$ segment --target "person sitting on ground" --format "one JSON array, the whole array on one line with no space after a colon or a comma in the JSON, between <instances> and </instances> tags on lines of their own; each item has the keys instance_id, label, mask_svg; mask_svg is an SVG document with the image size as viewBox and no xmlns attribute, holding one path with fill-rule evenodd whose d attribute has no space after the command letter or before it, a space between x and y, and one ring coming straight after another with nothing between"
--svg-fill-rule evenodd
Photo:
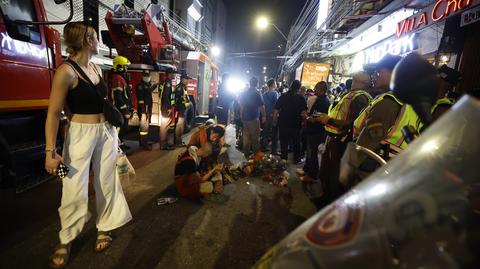
<instances>
[{"instance_id":1,"label":"person sitting on ground","mask_svg":"<svg viewBox=\"0 0 480 269\"><path fill-rule=\"evenodd\" d=\"M212 151L212 147L208 142L200 148L193 146L189 147L182 155L180 155L175 166L175 185L179 194L183 197L191 199L196 199L204 197L214 192L219 193L223 191L223 183L221 171L223 167L222 164L217 164L213 167L209 169L202 169L201 160L211 155Z\"/></svg>"},{"instance_id":2,"label":"person sitting on ground","mask_svg":"<svg viewBox=\"0 0 480 269\"><path fill-rule=\"evenodd\" d=\"M195 146L199 148L208 143L212 145L212 153L210 157L215 163L221 150L221 149L224 144L225 129L223 126L214 124L207 126L200 126L197 132L193 133L187 146Z\"/></svg>"}]
</instances>

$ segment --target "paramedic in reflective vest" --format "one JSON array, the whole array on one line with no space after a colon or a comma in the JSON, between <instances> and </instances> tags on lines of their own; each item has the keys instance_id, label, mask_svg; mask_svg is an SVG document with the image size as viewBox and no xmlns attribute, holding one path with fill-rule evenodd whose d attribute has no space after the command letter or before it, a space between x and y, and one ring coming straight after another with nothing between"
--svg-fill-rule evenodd
<instances>
[{"instance_id":1,"label":"paramedic in reflective vest","mask_svg":"<svg viewBox=\"0 0 480 269\"><path fill-rule=\"evenodd\" d=\"M324 188L324 194L322 198L324 206L337 198L344 193L344 187L339 183L338 178L340 166L340 160L345 150L347 143L351 141L352 137L352 131L353 123L363 109L368 105L371 100L370 94L366 91L370 84L370 78L368 74L363 72L353 74L352 90L342 94L339 102L330 106L328 115L323 113L319 115L318 120L325 125L327 136L325 143L325 151L322 155L319 177Z\"/></svg>"},{"instance_id":2,"label":"paramedic in reflective vest","mask_svg":"<svg viewBox=\"0 0 480 269\"><path fill-rule=\"evenodd\" d=\"M142 122L146 121L146 122L150 123L151 121L153 100L152 95L153 90L159 85L157 84L153 84L149 81L151 81L150 72L147 70L143 72L142 80L138 85L136 90L137 104L137 112L141 123L139 133L140 133L139 138L140 145L145 149L150 150L152 145L149 145L147 140L148 134L148 124L143 125Z\"/></svg>"},{"instance_id":3,"label":"paramedic in reflective vest","mask_svg":"<svg viewBox=\"0 0 480 269\"><path fill-rule=\"evenodd\" d=\"M380 145L387 146L385 150L390 152L383 152L386 157L389 153L397 153L403 150L407 145L401 132L401 128L407 125L412 126L417 133L421 126L418 117L411 106L404 104L394 96L389 87L392 72L396 64L401 60L400 56L387 55L375 66L378 78L375 83L375 89L385 89L384 93L377 96L372 102L368 108L366 108L354 123L354 136L358 137L357 144L378 152L381 147Z\"/></svg>"},{"instance_id":4,"label":"paramedic in reflective vest","mask_svg":"<svg viewBox=\"0 0 480 269\"><path fill-rule=\"evenodd\" d=\"M434 122L443 114L448 111L448 110L454 103L454 99L448 98L448 93L451 93L461 80L461 74L457 71L451 68L446 65L442 65L438 70L439 77L441 78L440 82L439 91L439 95L437 100L432 108L432 118Z\"/></svg>"},{"instance_id":5,"label":"paramedic in reflective vest","mask_svg":"<svg viewBox=\"0 0 480 269\"><path fill-rule=\"evenodd\" d=\"M168 146L168 136L167 138L169 128L172 123L172 115L173 111L172 100L172 81L175 77L176 71L172 68L170 68L165 71L167 76L165 81L159 85L159 97L161 117L160 130L160 144L161 150L165 150L170 149Z\"/></svg>"},{"instance_id":6,"label":"paramedic in reflective vest","mask_svg":"<svg viewBox=\"0 0 480 269\"><path fill-rule=\"evenodd\" d=\"M401 131L404 126L410 125L417 134L421 126L420 121L417 115L411 106L403 103L395 97L390 89L390 82L393 69L402 58L388 54L381 59L375 66L376 74L376 79L374 83L374 88L377 92L381 92L361 114L354 123L354 138L357 144L380 154L386 159L397 154L408 146ZM373 172L379 165L375 162L371 161L365 154L357 152L349 148L342 160L342 166L339 181L346 185L353 185L352 179L353 173L346 172L350 167L359 168L366 174Z\"/></svg>"},{"instance_id":7,"label":"paramedic in reflective vest","mask_svg":"<svg viewBox=\"0 0 480 269\"><path fill-rule=\"evenodd\" d=\"M122 56L116 56L113 61L113 69L114 73L112 75L110 84L114 102L115 105L118 109L124 116L124 125L120 127L119 136L121 143L120 148L127 150L130 148L124 144L124 138L128 129L128 124L129 120L132 116L133 112L133 106L131 96L131 87L127 83L128 74L127 73L127 69L130 64L129 60Z\"/></svg>"},{"instance_id":8,"label":"paramedic in reflective vest","mask_svg":"<svg viewBox=\"0 0 480 269\"><path fill-rule=\"evenodd\" d=\"M175 109L175 113L177 113L176 117L175 128L175 145L178 147L184 146L183 145L181 138L184 132L185 117L186 111L190 105L189 99L187 95L187 90L188 80L192 78L185 73L187 72L182 72L180 83L176 86L174 91L172 95L172 105Z\"/></svg>"}]
</instances>

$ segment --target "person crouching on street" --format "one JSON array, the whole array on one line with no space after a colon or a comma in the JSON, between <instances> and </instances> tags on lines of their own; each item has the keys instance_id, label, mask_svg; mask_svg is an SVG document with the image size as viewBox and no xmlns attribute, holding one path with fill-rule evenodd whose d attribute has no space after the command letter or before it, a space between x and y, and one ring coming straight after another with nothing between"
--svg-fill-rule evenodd
<instances>
[{"instance_id":1,"label":"person crouching on street","mask_svg":"<svg viewBox=\"0 0 480 269\"><path fill-rule=\"evenodd\" d=\"M217 164L213 167L209 168L203 168L201 164L202 159L209 157L212 152L211 144L207 143L200 148L193 146L188 147L186 151L181 155L179 157L175 166L175 185L181 196L190 199L197 199L205 197L214 192L219 193L223 191L223 182L221 173L223 166L222 164Z\"/></svg>"}]
</instances>

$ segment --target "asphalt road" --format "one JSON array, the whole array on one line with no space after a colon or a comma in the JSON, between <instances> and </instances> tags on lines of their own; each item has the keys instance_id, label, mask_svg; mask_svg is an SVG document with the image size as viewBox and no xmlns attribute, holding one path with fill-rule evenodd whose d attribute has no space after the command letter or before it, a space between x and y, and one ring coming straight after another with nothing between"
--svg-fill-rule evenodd
<instances>
[{"instance_id":1,"label":"asphalt road","mask_svg":"<svg viewBox=\"0 0 480 269\"><path fill-rule=\"evenodd\" d=\"M228 201L222 204L211 202L194 202L182 199L173 204L157 206L155 201L159 197L175 196L176 192L173 186L173 167L177 157L183 149L165 152L155 149L151 151L136 151L129 158L136 170L136 180L123 186L134 219L130 223L114 232L114 242L111 248L100 254L94 252L95 233L94 216L89 222L82 233L73 245L69 268L250 268L267 250L315 212L314 208L302 192L300 183L293 173L287 188L282 188L274 186L257 178L244 178L224 187ZM60 202L61 182L51 181L21 195L15 195L5 191L0 192L0 213L2 217L0 233L0 268L48 268L48 258L58 241L57 233L60 227L57 210ZM223 158L235 163L243 160L242 154L233 147L229 147ZM227 129L227 143L235 146L233 126ZM90 208L94 214L94 201L91 201Z\"/></svg>"}]
</instances>

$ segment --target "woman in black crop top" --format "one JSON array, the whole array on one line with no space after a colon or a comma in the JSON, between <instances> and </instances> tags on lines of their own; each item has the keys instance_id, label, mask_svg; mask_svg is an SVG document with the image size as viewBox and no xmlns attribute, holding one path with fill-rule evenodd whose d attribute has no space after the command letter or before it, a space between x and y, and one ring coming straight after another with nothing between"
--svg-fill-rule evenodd
<instances>
[{"instance_id":1,"label":"woman in black crop top","mask_svg":"<svg viewBox=\"0 0 480 269\"><path fill-rule=\"evenodd\" d=\"M98 37L96 31L91 27L79 22L67 23L64 29L64 39L67 46L67 51L70 55L69 60L58 68L53 79L45 128L46 140L46 153L45 168L49 173L56 174L58 165L63 162L71 170L63 180L62 200L59 210L61 225L61 230L59 234L60 242L50 260L50 265L56 269L67 265L71 243L80 232L89 218L88 205L88 192L89 170L91 162L94 172L94 184L96 191L97 215L97 225L98 233L94 251L103 251L111 245L112 239L109 234L110 231L124 225L131 220L131 215L122 190L115 168L118 144L118 135L116 129L105 120L101 96L106 96L107 89L101 75L101 71L95 64L91 62L92 56L98 53ZM66 107L70 112L70 122L65 141L62 157L55 152L60 113Z\"/></svg>"}]
</instances>

